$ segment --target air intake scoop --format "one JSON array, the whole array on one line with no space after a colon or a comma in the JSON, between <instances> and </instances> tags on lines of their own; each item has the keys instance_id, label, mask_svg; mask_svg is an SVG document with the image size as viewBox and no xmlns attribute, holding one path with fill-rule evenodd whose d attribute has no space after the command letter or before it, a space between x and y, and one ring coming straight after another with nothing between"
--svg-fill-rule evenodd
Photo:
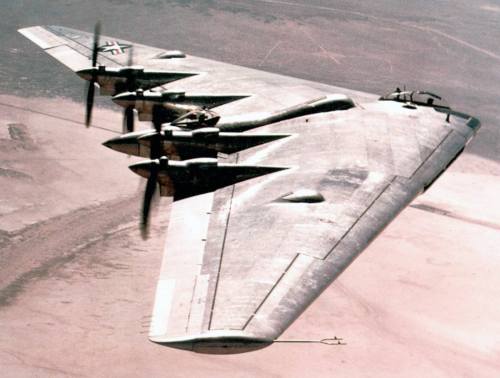
<instances>
[{"instance_id":1,"label":"air intake scoop","mask_svg":"<svg viewBox=\"0 0 500 378\"><path fill-rule=\"evenodd\" d=\"M276 202L304 203L317 203L325 201L324 196L319 192L315 190L309 189L299 189L292 192L287 193L275 201Z\"/></svg>"}]
</instances>

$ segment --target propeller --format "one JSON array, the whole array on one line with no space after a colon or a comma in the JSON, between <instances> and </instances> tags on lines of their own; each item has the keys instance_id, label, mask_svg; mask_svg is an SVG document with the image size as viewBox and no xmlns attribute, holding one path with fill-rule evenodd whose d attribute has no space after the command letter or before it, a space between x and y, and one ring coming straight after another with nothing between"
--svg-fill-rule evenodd
<instances>
[{"instance_id":1,"label":"propeller","mask_svg":"<svg viewBox=\"0 0 500 378\"><path fill-rule=\"evenodd\" d=\"M133 46L132 45L129 49L128 56L128 58L127 64L130 68L133 64Z\"/></svg>"},{"instance_id":2,"label":"propeller","mask_svg":"<svg viewBox=\"0 0 500 378\"><path fill-rule=\"evenodd\" d=\"M138 89L137 81L136 78L137 72L134 68L133 70L134 58L133 51L134 47L130 46L128 50L128 56L127 65L130 70L128 75L127 75L125 83L125 87L127 91L134 91Z\"/></svg>"},{"instance_id":3,"label":"propeller","mask_svg":"<svg viewBox=\"0 0 500 378\"><path fill-rule=\"evenodd\" d=\"M155 136L151 139L150 150L150 160L151 158L150 174L148 178L145 190L142 211L141 222L140 226L143 239L147 239L149 232L149 215L152 201L157 189L158 183L157 183L160 164L156 159L159 159L162 154L161 137L162 139L161 130L161 106L155 105L152 111L153 124L156 131Z\"/></svg>"},{"instance_id":4,"label":"propeller","mask_svg":"<svg viewBox=\"0 0 500 378\"><path fill-rule=\"evenodd\" d=\"M135 127L134 124L134 106L128 106L124 111L123 127L122 132L125 133L133 132Z\"/></svg>"},{"instance_id":5,"label":"propeller","mask_svg":"<svg viewBox=\"0 0 500 378\"><path fill-rule=\"evenodd\" d=\"M134 107L129 105L124 111L123 130L122 128L123 133L133 132L135 128ZM136 74L132 69L128 74L125 81L124 86L125 90L129 91L133 91L137 90ZM130 69L133 65L133 47L130 47L129 49L127 65Z\"/></svg>"},{"instance_id":6,"label":"propeller","mask_svg":"<svg viewBox=\"0 0 500 378\"><path fill-rule=\"evenodd\" d=\"M95 83L97 82L97 78L98 72L96 68L97 64L97 60L101 25L98 21L95 26L94 32L94 36L92 54L92 67L93 67L91 80L89 81L88 85L86 103L86 110L85 123L86 127L89 127L91 120L92 111L94 102L95 88Z\"/></svg>"}]
</instances>

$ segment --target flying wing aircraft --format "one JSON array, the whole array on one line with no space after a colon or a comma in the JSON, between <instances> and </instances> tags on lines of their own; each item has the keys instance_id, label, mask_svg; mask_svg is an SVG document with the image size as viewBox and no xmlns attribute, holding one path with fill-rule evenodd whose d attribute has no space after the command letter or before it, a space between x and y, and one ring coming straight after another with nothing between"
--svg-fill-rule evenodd
<instances>
[{"instance_id":1,"label":"flying wing aircraft","mask_svg":"<svg viewBox=\"0 0 500 378\"><path fill-rule=\"evenodd\" d=\"M118 151L153 159L130 166L132 170L148 179L145 199L150 198L159 184L161 195L174 197L149 335L150 341L163 345L203 353L240 353L265 347L276 341L284 331L305 309L368 245L414 198L427 189L463 150L480 127L478 119L450 108L439 96L428 92L397 90L384 97L217 62L174 51L166 51L110 37L97 38L89 33L58 26L34 26L19 31L52 56L90 82L89 98L93 99L94 83L99 84L106 95L123 96L124 91L147 90L168 100L169 106L177 106L176 97L165 93L205 93L175 120L155 117L155 107L148 107L155 129L135 131L107 141L105 145ZM127 51L132 50L140 68L132 67ZM211 96L227 96L219 103Z\"/></svg>"}]
</instances>

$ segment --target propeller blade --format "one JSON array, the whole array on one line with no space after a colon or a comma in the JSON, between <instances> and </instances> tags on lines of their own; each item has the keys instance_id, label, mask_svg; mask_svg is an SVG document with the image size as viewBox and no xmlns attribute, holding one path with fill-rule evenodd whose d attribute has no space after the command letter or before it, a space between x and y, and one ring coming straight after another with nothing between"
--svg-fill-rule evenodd
<instances>
[{"instance_id":1,"label":"propeller blade","mask_svg":"<svg viewBox=\"0 0 500 378\"><path fill-rule=\"evenodd\" d=\"M125 109L124 114L123 129L123 133L132 132L134 131L134 114L133 109L135 109L131 106L130 106Z\"/></svg>"},{"instance_id":2,"label":"propeller blade","mask_svg":"<svg viewBox=\"0 0 500 378\"><path fill-rule=\"evenodd\" d=\"M86 109L85 122L86 128L90 126L93 106L94 102L95 90L95 84L97 81L97 75L98 75L96 66L97 64L98 49L99 45L100 33L101 26L100 22L97 22L94 29L94 36L92 54L92 66L93 68L92 73L92 77L88 84L86 103Z\"/></svg>"},{"instance_id":3,"label":"propeller blade","mask_svg":"<svg viewBox=\"0 0 500 378\"><path fill-rule=\"evenodd\" d=\"M97 65L97 61L99 44L101 25L102 24L98 21L95 26L94 33L93 47L92 54L92 67L94 67Z\"/></svg>"},{"instance_id":4,"label":"propeller blade","mask_svg":"<svg viewBox=\"0 0 500 378\"><path fill-rule=\"evenodd\" d=\"M151 140L150 149L150 159L156 159L162 157L162 146L161 141L162 137L161 132L161 106L155 105L152 110L152 114L154 129L156 130L156 134L154 136Z\"/></svg>"},{"instance_id":5,"label":"propeller blade","mask_svg":"<svg viewBox=\"0 0 500 378\"><path fill-rule=\"evenodd\" d=\"M128 60L127 64L129 67L133 65L133 46L132 46L127 50L129 50L128 53Z\"/></svg>"},{"instance_id":6,"label":"propeller blade","mask_svg":"<svg viewBox=\"0 0 500 378\"><path fill-rule=\"evenodd\" d=\"M152 137L150 147L150 158L152 159L156 159L160 158L163 154L161 140L162 136L158 133L157 133Z\"/></svg>"},{"instance_id":7,"label":"propeller blade","mask_svg":"<svg viewBox=\"0 0 500 378\"><path fill-rule=\"evenodd\" d=\"M90 81L88 84L87 96L86 103L86 110L85 123L86 127L89 127L91 120L93 106L95 89L94 81Z\"/></svg>"},{"instance_id":8,"label":"propeller blade","mask_svg":"<svg viewBox=\"0 0 500 378\"><path fill-rule=\"evenodd\" d=\"M129 73L127 77L126 76L125 87L128 91L134 91L138 89L137 87L136 80L136 75L134 71L129 71ZM129 48L128 56L128 60L127 64L129 68L133 66L133 47Z\"/></svg>"},{"instance_id":9,"label":"propeller blade","mask_svg":"<svg viewBox=\"0 0 500 378\"><path fill-rule=\"evenodd\" d=\"M151 164L150 175L147 182L145 191L143 205L142 210L141 225L140 223L141 230L141 234L144 239L148 238L149 230L149 218L152 201L157 188L158 169L159 171L158 163L155 162Z\"/></svg>"},{"instance_id":10,"label":"propeller blade","mask_svg":"<svg viewBox=\"0 0 500 378\"><path fill-rule=\"evenodd\" d=\"M160 164L156 162L151 163L150 174L146 186L143 203L141 223L141 234L144 240L148 237L149 229L149 215L152 201L158 185L157 181L158 179L158 174L162 160L160 158ZM161 134L161 106L153 106L152 113L153 123L156 133L151 140L150 151L150 156L151 160L158 159L162 155Z\"/></svg>"},{"instance_id":11,"label":"propeller blade","mask_svg":"<svg viewBox=\"0 0 500 378\"><path fill-rule=\"evenodd\" d=\"M155 129L157 133L160 133L161 131L162 117L162 107L158 105L154 105L152 111L152 121Z\"/></svg>"}]
</instances>

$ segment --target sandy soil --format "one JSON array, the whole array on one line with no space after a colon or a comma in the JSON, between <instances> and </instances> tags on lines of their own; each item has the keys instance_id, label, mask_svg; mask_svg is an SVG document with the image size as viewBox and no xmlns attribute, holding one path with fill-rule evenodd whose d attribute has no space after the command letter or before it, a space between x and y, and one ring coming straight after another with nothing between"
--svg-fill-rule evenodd
<instances>
[{"instance_id":1,"label":"sandy soil","mask_svg":"<svg viewBox=\"0 0 500 378\"><path fill-rule=\"evenodd\" d=\"M137 225L142 183L125 167L134 161L99 145L113 133L97 128L86 130L78 121L83 118L81 105L64 100L24 100L11 96L0 96L1 189L0 226L2 233L0 265L0 365L5 377L102 376L234 377L427 376L497 376L500 369L499 325L500 215L497 197L500 187L498 164L467 153L423 196L404 212L365 252L283 335L283 339L320 339L336 335L346 339L347 346L334 347L317 344L275 344L263 350L243 355L223 356L200 355L164 348L148 342L147 331L168 218L168 201L163 201L153 223L152 237L146 243L140 238ZM118 130L120 114L99 108L95 114L95 125ZM36 159L37 164L27 163L27 159Z\"/></svg>"}]
</instances>

